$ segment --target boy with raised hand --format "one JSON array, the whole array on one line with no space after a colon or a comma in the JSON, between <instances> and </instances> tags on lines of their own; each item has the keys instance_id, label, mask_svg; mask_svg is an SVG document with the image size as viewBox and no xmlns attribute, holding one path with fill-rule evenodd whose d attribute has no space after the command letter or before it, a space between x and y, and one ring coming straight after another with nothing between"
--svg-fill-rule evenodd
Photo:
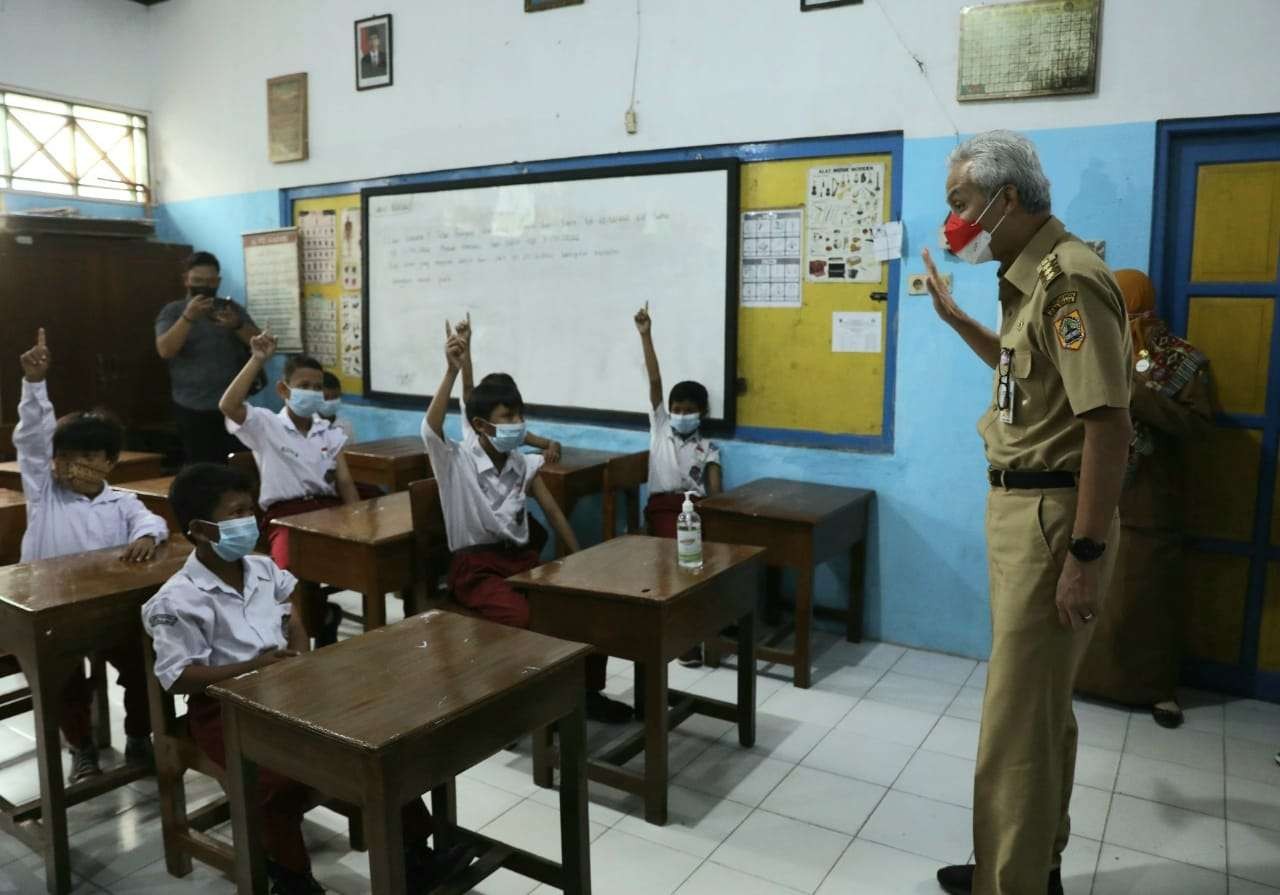
<instances>
[{"instance_id":1,"label":"boy with raised hand","mask_svg":"<svg viewBox=\"0 0 1280 895\"><path fill-rule=\"evenodd\" d=\"M30 562L112 547L123 547L122 561L142 563L152 558L158 544L168 539L168 528L162 517L150 512L135 494L113 489L105 482L122 449L124 430L117 420L101 412L73 413L58 421L47 393L46 379L53 360L41 327L35 345L19 357L24 375L18 412L19 422L12 435L26 501L27 527L22 541L21 562ZM116 644L103 653L117 670L125 701L126 762L148 766L152 760L150 719L140 643ZM74 757L69 781L73 784L101 773L97 748L91 733L92 688L78 665L63 693L59 725Z\"/></svg>"},{"instance_id":2,"label":"boy with raised hand","mask_svg":"<svg viewBox=\"0 0 1280 895\"><path fill-rule=\"evenodd\" d=\"M517 450L524 438L523 400L514 381L491 381L478 384L461 410L470 424L461 443L445 438L443 426L451 393L466 356L466 344L446 322L446 372L423 420L422 435L438 485L449 547L453 555L447 581L456 601L491 621L522 628L529 626L529 608L525 597L508 584L507 578L540 565L539 555L530 545L528 498L533 497L570 553L580 549L570 526L538 474L544 458ZM623 723L631 718L631 707L603 696L607 657L595 654L587 659L587 717L607 723Z\"/></svg>"}]
</instances>

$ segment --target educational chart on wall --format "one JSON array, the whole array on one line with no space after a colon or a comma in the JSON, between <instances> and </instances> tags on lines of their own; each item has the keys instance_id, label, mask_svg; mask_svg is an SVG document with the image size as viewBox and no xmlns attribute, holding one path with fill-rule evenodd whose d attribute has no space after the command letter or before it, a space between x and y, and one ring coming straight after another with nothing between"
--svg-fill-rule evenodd
<instances>
[{"instance_id":1,"label":"educational chart on wall","mask_svg":"<svg viewBox=\"0 0 1280 895\"><path fill-rule=\"evenodd\" d=\"M245 272L247 310L262 329L269 327L278 340L278 350L282 352L298 352L303 350L299 241L296 227L242 234Z\"/></svg>"},{"instance_id":2,"label":"educational chart on wall","mask_svg":"<svg viewBox=\"0 0 1280 895\"><path fill-rule=\"evenodd\" d=\"M637 309L648 303L663 367L673 379L696 379L708 386L711 418L732 420L733 400L726 400L736 364L738 172L734 159L615 170L597 168L505 179L472 186L457 181L364 190L366 261L365 375L368 394L421 398L434 392L444 371L444 324L471 315L478 376L498 368L515 376L526 402L553 408L567 418L648 412L643 359L633 321Z\"/></svg>"},{"instance_id":3,"label":"educational chart on wall","mask_svg":"<svg viewBox=\"0 0 1280 895\"><path fill-rule=\"evenodd\" d=\"M1065 94L1092 93L1096 90L1097 52L1101 0L1030 0L1024 2L965 7L961 15L957 100L972 101Z\"/></svg>"},{"instance_id":4,"label":"educational chart on wall","mask_svg":"<svg viewBox=\"0 0 1280 895\"><path fill-rule=\"evenodd\" d=\"M743 307L801 307L801 252L803 208L778 210L743 212L741 224L742 243L740 296Z\"/></svg>"},{"instance_id":5,"label":"educational chart on wall","mask_svg":"<svg viewBox=\"0 0 1280 895\"><path fill-rule=\"evenodd\" d=\"M872 250L873 233L884 221L885 166L882 162L854 165L813 167L809 169L805 211L805 264L809 282L841 282L878 283L881 279L881 264Z\"/></svg>"},{"instance_id":6,"label":"educational chart on wall","mask_svg":"<svg viewBox=\"0 0 1280 895\"><path fill-rule=\"evenodd\" d=\"M337 238L336 213L331 208L319 211L305 211L300 214L300 226L302 242L304 280L307 285L334 283L336 276Z\"/></svg>"},{"instance_id":7,"label":"educational chart on wall","mask_svg":"<svg viewBox=\"0 0 1280 895\"><path fill-rule=\"evenodd\" d=\"M305 303L304 326L304 350L326 368L334 366L338 363L338 333L337 310L333 303L322 295L308 295Z\"/></svg>"},{"instance_id":8,"label":"educational chart on wall","mask_svg":"<svg viewBox=\"0 0 1280 895\"><path fill-rule=\"evenodd\" d=\"M357 207L341 209L340 245L341 255L341 272L342 288L349 291L362 289L361 210Z\"/></svg>"},{"instance_id":9,"label":"educational chart on wall","mask_svg":"<svg viewBox=\"0 0 1280 895\"><path fill-rule=\"evenodd\" d=\"M341 369L344 376L363 377L363 306L361 293L343 293L341 300Z\"/></svg>"}]
</instances>

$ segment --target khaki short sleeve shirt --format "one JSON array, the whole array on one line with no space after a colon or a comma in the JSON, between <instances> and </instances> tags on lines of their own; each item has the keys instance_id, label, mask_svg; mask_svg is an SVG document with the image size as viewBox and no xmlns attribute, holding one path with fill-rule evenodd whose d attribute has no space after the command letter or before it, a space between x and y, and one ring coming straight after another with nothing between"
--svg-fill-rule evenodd
<instances>
[{"instance_id":1,"label":"khaki short sleeve shirt","mask_svg":"<svg viewBox=\"0 0 1280 895\"><path fill-rule=\"evenodd\" d=\"M1102 407L1129 408L1132 374L1131 341L1123 297L1106 264L1085 244L1066 231L1060 220L1050 217L1012 264L1000 274L1001 321L1000 334L1001 356L995 372L992 404L979 422L989 464L999 470L1080 471L1085 429L1079 416Z\"/></svg>"}]
</instances>

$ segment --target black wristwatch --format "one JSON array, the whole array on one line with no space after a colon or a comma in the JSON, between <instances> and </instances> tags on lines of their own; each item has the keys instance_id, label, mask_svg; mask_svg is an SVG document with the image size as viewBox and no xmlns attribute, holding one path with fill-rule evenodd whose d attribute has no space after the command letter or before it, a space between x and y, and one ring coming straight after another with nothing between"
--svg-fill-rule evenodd
<instances>
[{"instance_id":1,"label":"black wristwatch","mask_svg":"<svg viewBox=\"0 0 1280 895\"><path fill-rule=\"evenodd\" d=\"M1079 562L1086 563L1098 560L1104 554L1106 547L1105 543L1082 537L1083 538L1071 538L1069 546L1069 551Z\"/></svg>"}]
</instances>

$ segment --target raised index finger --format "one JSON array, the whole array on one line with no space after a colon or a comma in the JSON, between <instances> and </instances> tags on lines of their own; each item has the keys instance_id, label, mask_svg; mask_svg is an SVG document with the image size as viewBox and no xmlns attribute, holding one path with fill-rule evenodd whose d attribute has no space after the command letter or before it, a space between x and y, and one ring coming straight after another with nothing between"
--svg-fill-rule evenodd
<instances>
[{"instance_id":1,"label":"raised index finger","mask_svg":"<svg viewBox=\"0 0 1280 895\"><path fill-rule=\"evenodd\" d=\"M446 334L448 338L452 339L453 335L453 330L451 325L447 319L445 322Z\"/></svg>"},{"instance_id":2,"label":"raised index finger","mask_svg":"<svg viewBox=\"0 0 1280 895\"><path fill-rule=\"evenodd\" d=\"M46 348L46 336L44 327L39 327L37 334L37 347L42 348Z\"/></svg>"}]
</instances>

